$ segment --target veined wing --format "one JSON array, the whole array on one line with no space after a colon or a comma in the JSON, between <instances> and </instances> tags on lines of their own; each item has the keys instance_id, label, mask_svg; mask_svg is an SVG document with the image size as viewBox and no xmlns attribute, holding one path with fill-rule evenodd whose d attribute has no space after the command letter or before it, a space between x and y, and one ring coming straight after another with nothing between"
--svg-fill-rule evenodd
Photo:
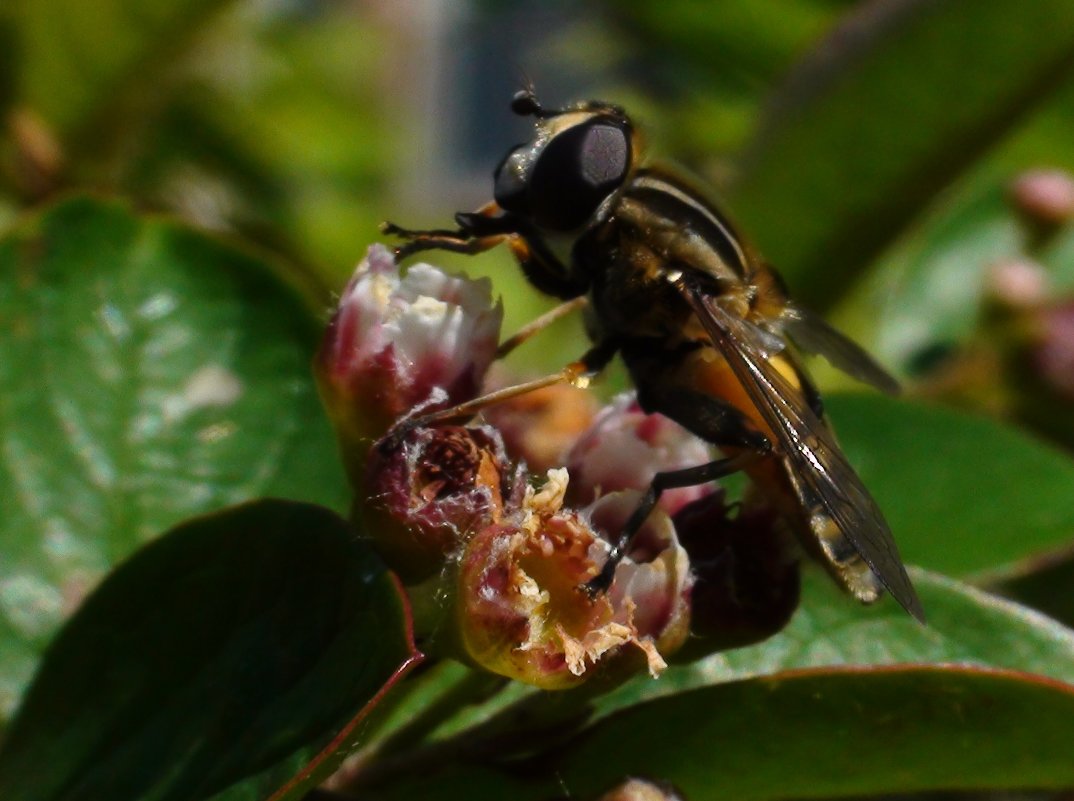
<instances>
[{"instance_id":1,"label":"veined wing","mask_svg":"<svg viewBox=\"0 0 1074 801\"><path fill-rule=\"evenodd\" d=\"M790 306L783 317L784 329L794 342L805 351L822 356L833 366L850 376L872 386L889 395L898 395L900 390L898 382L860 346L813 312L797 306Z\"/></svg>"},{"instance_id":2,"label":"veined wing","mask_svg":"<svg viewBox=\"0 0 1074 801\"><path fill-rule=\"evenodd\" d=\"M924 622L923 608L910 581L889 528L879 508L843 454L827 426L811 410L802 393L794 388L764 356L764 347L755 344L755 327L723 310L686 272L675 283L776 437L778 446L803 488L817 500L897 602L917 620Z\"/></svg>"}]
</instances>

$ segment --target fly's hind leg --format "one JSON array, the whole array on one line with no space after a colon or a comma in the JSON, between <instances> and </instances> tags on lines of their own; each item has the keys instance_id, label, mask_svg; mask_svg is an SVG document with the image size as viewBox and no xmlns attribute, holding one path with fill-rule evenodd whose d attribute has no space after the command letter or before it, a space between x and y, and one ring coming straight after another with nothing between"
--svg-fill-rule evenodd
<instances>
[{"instance_id":1,"label":"fly's hind leg","mask_svg":"<svg viewBox=\"0 0 1074 801\"><path fill-rule=\"evenodd\" d=\"M639 395L643 408L649 411L658 411L714 445L732 447L741 450L735 455L690 468L656 473L641 500L619 534L599 574L583 585L582 589L592 597L607 591L613 581L616 568L629 550L632 539L642 527L665 490L696 485L709 482L739 471L771 450L771 443L765 435L752 426L739 410L709 395L676 387L659 387Z\"/></svg>"}]
</instances>

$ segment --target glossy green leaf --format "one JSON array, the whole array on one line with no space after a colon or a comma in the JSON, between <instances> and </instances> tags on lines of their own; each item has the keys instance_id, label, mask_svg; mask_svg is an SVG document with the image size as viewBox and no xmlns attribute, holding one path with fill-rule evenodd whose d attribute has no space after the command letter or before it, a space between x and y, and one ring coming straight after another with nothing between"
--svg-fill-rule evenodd
<instances>
[{"instance_id":1,"label":"glossy green leaf","mask_svg":"<svg viewBox=\"0 0 1074 801\"><path fill-rule=\"evenodd\" d=\"M176 53L228 2L224 0L166 0L146 3L135 0L15 0L7 12L18 35L18 98L64 134L87 134L91 125L106 123L108 111L114 114L121 108L124 95L135 87L159 92L161 82Z\"/></svg>"},{"instance_id":2,"label":"glossy green leaf","mask_svg":"<svg viewBox=\"0 0 1074 801\"><path fill-rule=\"evenodd\" d=\"M111 575L64 628L49 651L0 752L0 796L7 801L46 799L204 799L281 761L292 766L296 750L316 745L369 703L392 677L415 659L406 612L396 586L375 556L357 540L347 523L333 513L314 505L265 500L185 523L138 552ZM266 784L259 795L268 795L276 784Z\"/></svg>"},{"instance_id":3,"label":"glossy green leaf","mask_svg":"<svg viewBox=\"0 0 1074 801\"><path fill-rule=\"evenodd\" d=\"M1065 454L1007 426L972 414L873 395L845 394L825 399L841 443L888 519L905 562L952 575L998 574L1016 567L1022 559L1067 545L1074 539L1074 462Z\"/></svg>"},{"instance_id":4,"label":"glossy green leaf","mask_svg":"<svg viewBox=\"0 0 1074 801\"><path fill-rule=\"evenodd\" d=\"M1037 612L941 576L914 569L911 574L926 611L929 623L922 627L887 597L871 607L863 607L836 590L830 579L814 568L805 583L801 607L783 632L759 644L710 656L697 662L672 666L658 682L637 679L597 701L596 708L602 715L641 700L697 687L783 671L830 667L885 666L904 664L966 664L1038 674L1074 685L1074 631Z\"/></svg>"},{"instance_id":5,"label":"glossy green leaf","mask_svg":"<svg viewBox=\"0 0 1074 801\"><path fill-rule=\"evenodd\" d=\"M510 771L455 763L411 772L377 798L498 799L594 798L629 776L670 782L692 801L735 799L829 798L946 789L1062 788L1074 782L1074 763L1069 756L1069 744L1074 735L1074 687L1025 674L958 666L806 670L706 687L631 707L602 721L528 765L514 765Z\"/></svg>"},{"instance_id":6,"label":"glossy green leaf","mask_svg":"<svg viewBox=\"0 0 1074 801\"><path fill-rule=\"evenodd\" d=\"M809 671L779 675L699 689L626 710L598 724L564 749L564 758L555 765L557 780L575 796L591 796L629 775L668 779L692 801L728 799L820 798L939 789L1018 788L1060 788L1074 783L1074 766L1068 745L1074 737L1074 687L1026 675L967 668L922 668Z\"/></svg>"},{"instance_id":7,"label":"glossy green leaf","mask_svg":"<svg viewBox=\"0 0 1074 801\"><path fill-rule=\"evenodd\" d=\"M261 259L173 222L136 216L120 204L83 198L70 200L25 220L0 240L0 509L0 652L0 715L10 711L51 634L101 576L139 545L187 517L260 496L276 495L343 508L347 495L333 435L323 416L308 366L319 333L316 319Z\"/></svg>"},{"instance_id":8,"label":"glossy green leaf","mask_svg":"<svg viewBox=\"0 0 1074 801\"><path fill-rule=\"evenodd\" d=\"M1069 75L1074 64L1074 6L1064 0L1046 0L1028 5L1011 0L983 4L967 0L938 3L903 1L860 6L785 82L746 160L734 201L735 211L766 257L782 270L800 300L818 307L831 304L849 284L851 277L902 231L924 204L1023 119Z\"/></svg>"}]
</instances>

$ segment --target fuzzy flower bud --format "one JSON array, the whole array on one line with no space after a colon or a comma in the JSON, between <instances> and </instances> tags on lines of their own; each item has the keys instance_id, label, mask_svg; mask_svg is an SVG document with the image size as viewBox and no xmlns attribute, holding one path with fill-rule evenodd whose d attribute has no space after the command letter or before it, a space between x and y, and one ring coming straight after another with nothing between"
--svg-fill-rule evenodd
<instances>
[{"instance_id":1,"label":"fuzzy flower bud","mask_svg":"<svg viewBox=\"0 0 1074 801\"><path fill-rule=\"evenodd\" d=\"M657 472L691 467L703 464L713 459L709 445L670 419L659 414L645 414L639 407L634 393L623 393L601 411L591 425L579 438L567 456L566 463L572 479L571 503L583 506L602 494L624 489L646 490ZM711 494L714 490L712 484L670 489L662 494L659 506L671 515L688 503Z\"/></svg>"},{"instance_id":2,"label":"fuzzy flower bud","mask_svg":"<svg viewBox=\"0 0 1074 801\"><path fill-rule=\"evenodd\" d=\"M641 661L656 676L666 665L661 653L676 649L686 637L689 617L689 563L666 514L656 511L636 537L639 546L619 565L610 591L592 598L579 588L598 573L611 547L596 529L610 523L613 536L638 501L636 494L608 495L584 513L562 508L567 484L566 470L553 470L541 491L529 490L517 514L477 532L466 547L460 566L457 602L463 645L470 658L487 670L547 689L567 688L585 681L597 666L631 670Z\"/></svg>"},{"instance_id":3,"label":"fuzzy flower bud","mask_svg":"<svg viewBox=\"0 0 1074 801\"><path fill-rule=\"evenodd\" d=\"M1038 225L1056 227L1074 220L1074 176L1064 170L1056 169L1037 169L1024 172L1015 179L1010 188L1010 198L1015 208L1027 221Z\"/></svg>"},{"instance_id":4,"label":"fuzzy flower bud","mask_svg":"<svg viewBox=\"0 0 1074 801\"><path fill-rule=\"evenodd\" d=\"M353 481L370 441L379 438L394 421L417 407L425 411L447 406L475 396L496 353L502 319L502 306L492 301L489 281L450 276L428 264L414 264L402 277L391 253L383 245L373 245L342 293L337 310L326 330L315 364L324 402L339 433Z\"/></svg>"}]
</instances>

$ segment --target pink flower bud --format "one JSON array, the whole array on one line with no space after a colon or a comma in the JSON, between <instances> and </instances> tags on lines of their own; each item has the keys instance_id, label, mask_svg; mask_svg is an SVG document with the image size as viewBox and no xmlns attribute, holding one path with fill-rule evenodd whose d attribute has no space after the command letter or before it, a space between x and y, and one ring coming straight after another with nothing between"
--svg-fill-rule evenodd
<instances>
[{"instance_id":1,"label":"pink flower bud","mask_svg":"<svg viewBox=\"0 0 1074 801\"><path fill-rule=\"evenodd\" d=\"M416 407L431 410L472 398L479 390L487 370L495 356L502 319L502 304L492 302L489 281L449 276L429 264L414 264L402 277L388 248L373 244L342 293L337 311L328 326L315 364L323 398L342 440L345 453L352 449L364 455L364 447L384 433L393 422ZM361 460L349 455L350 467Z\"/></svg>"},{"instance_id":2,"label":"pink flower bud","mask_svg":"<svg viewBox=\"0 0 1074 801\"><path fill-rule=\"evenodd\" d=\"M1074 176L1064 170L1056 169L1037 169L1024 172L1011 184L1010 197L1016 209L1029 221L1035 224L1054 227L1062 225L1074 219Z\"/></svg>"},{"instance_id":3,"label":"pink flower bud","mask_svg":"<svg viewBox=\"0 0 1074 801\"><path fill-rule=\"evenodd\" d=\"M671 787L665 784L652 782L646 779L632 778L625 781L600 797L599 801L683 801L683 797Z\"/></svg>"},{"instance_id":4,"label":"pink flower bud","mask_svg":"<svg viewBox=\"0 0 1074 801\"><path fill-rule=\"evenodd\" d=\"M619 527L638 499L611 496L585 514L562 507L567 481L566 470L553 470L541 491L530 490L516 514L477 533L469 543L460 564L457 604L463 644L469 657L487 670L547 689L576 686L590 676L598 665L630 671L643 664L656 676L666 665L660 651L677 648L686 636L689 614L689 567L685 552L678 545L669 519L661 511L653 514L638 538L645 548L620 563L610 592L592 598L580 588L598 573L611 547L594 527L607 520Z\"/></svg>"},{"instance_id":5,"label":"pink flower bud","mask_svg":"<svg viewBox=\"0 0 1074 801\"><path fill-rule=\"evenodd\" d=\"M709 445L667 417L642 412L633 393L624 393L603 409L588 429L579 438L569 453L566 462L572 478L571 503L583 506L604 493L625 489L647 490L655 473L701 465L713 459ZM663 493L659 505L669 514L673 514L684 505L714 492L712 483L697 486L672 489Z\"/></svg>"},{"instance_id":6,"label":"pink flower bud","mask_svg":"<svg viewBox=\"0 0 1074 801\"><path fill-rule=\"evenodd\" d=\"M1032 310L1045 302L1049 293L1049 278L1044 266L1034 261L1023 258L1003 260L993 265L987 277L986 288L991 298L1007 309L1018 310Z\"/></svg>"}]
</instances>

